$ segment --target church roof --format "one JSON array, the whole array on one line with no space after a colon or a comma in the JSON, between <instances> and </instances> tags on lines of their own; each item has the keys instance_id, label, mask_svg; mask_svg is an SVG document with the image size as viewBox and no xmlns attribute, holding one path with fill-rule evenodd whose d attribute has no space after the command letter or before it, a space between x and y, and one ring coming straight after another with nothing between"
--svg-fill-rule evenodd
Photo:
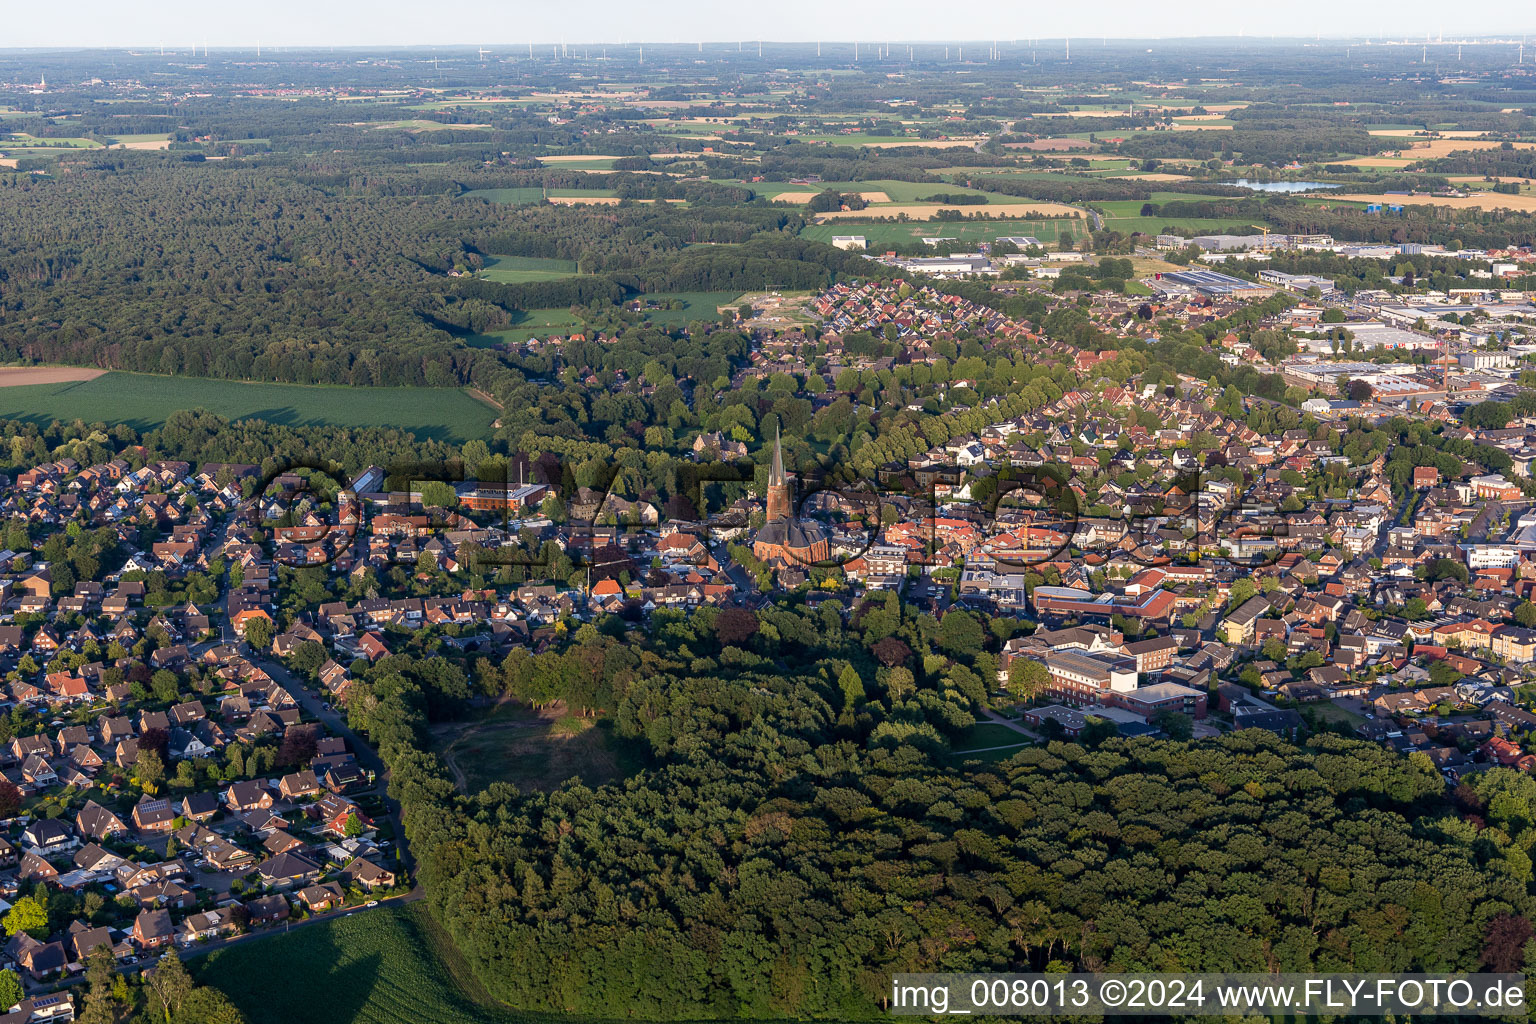
<instances>
[{"instance_id":1,"label":"church roof","mask_svg":"<svg viewBox=\"0 0 1536 1024\"><path fill-rule=\"evenodd\" d=\"M817 544L827 542L828 536L822 525L814 521L802 521L792 518L769 522L763 526L756 536L755 542L774 545L790 550L808 550Z\"/></svg>"},{"instance_id":2,"label":"church roof","mask_svg":"<svg viewBox=\"0 0 1536 1024\"><path fill-rule=\"evenodd\" d=\"M768 487L782 486L787 482L783 464L782 453L779 429L776 426L775 447L768 482Z\"/></svg>"}]
</instances>

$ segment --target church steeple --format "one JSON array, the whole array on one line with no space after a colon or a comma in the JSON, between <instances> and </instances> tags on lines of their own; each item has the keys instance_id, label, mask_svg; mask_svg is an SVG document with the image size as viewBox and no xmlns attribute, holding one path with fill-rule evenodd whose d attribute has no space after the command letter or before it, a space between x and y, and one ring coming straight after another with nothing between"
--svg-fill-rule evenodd
<instances>
[{"instance_id":1,"label":"church steeple","mask_svg":"<svg viewBox=\"0 0 1536 1024\"><path fill-rule=\"evenodd\" d=\"M767 501L766 520L770 522L790 518L790 487L783 463L780 433L776 426L774 454L768 478L766 496Z\"/></svg>"}]
</instances>

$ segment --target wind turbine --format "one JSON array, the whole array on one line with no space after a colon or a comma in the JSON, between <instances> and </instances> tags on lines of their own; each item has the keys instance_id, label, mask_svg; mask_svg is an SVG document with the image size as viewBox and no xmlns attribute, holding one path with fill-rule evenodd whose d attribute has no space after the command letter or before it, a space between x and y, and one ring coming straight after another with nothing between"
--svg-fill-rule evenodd
<instances>
[{"instance_id":1,"label":"wind turbine","mask_svg":"<svg viewBox=\"0 0 1536 1024\"><path fill-rule=\"evenodd\" d=\"M479 55L479 59L483 62L485 59L488 52L482 45L478 50Z\"/></svg>"}]
</instances>

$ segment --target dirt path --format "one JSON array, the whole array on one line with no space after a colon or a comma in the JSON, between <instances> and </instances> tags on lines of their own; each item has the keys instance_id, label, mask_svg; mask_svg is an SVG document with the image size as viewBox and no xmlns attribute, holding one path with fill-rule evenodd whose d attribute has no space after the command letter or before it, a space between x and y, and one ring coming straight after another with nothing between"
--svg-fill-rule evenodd
<instances>
[{"instance_id":1,"label":"dirt path","mask_svg":"<svg viewBox=\"0 0 1536 1024\"><path fill-rule=\"evenodd\" d=\"M480 389L471 387L464 390L473 398L501 412L505 412L505 407L488 393Z\"/></svg>"}]
</instances>

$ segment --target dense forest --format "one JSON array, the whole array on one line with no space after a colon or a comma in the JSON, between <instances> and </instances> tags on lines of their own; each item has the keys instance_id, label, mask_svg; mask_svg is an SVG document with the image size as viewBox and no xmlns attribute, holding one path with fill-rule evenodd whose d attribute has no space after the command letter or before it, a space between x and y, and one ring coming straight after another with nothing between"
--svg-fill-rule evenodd
<instances>
[{"instance_id":1,"label":"dense forest","mask_svg":"<svg viewBox=\"0 0 1536 1024\"><path fill-rule=\"evenodd\" d=\"M1449 796L1430 762L1327 734L1298 747L1256 729L1205 743L1105 738L1048 744L991 764L948 752L949 740L970 723L996 643L1017 625L953 612L940 621L876 602L857 610L848 629L834 605L657 616L649 635L582 626L569 649L477 666L475 682L484 692L612 710L615 730L640 751L646 767L624 782L592 790L572 781L551 794L519 792L506 783L458 796L421 739L429 715L451 713L442 672L400 656L369 668L350 715L384 751L433 906L492 994L519 1008L648 1018L817 1015L859 1020L877 1015L892 971L1017 969L1414 971L1519 966L1524 954L1509 938L1530 915L1536 781L1498 768Z\"/></svg>"}]
</instances>

